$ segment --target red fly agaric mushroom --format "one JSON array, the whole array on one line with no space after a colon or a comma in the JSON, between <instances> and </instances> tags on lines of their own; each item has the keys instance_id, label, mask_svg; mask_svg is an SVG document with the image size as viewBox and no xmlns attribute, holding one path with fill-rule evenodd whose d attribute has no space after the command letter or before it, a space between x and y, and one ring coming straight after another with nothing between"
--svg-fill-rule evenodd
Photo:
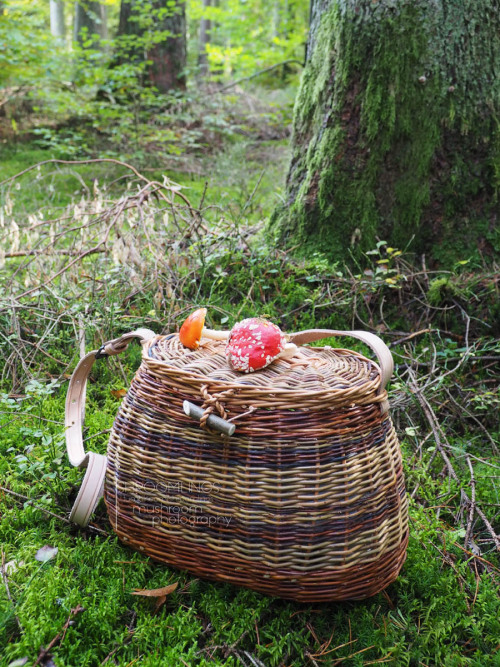
<instances>
[{"instance_id":1,"label":"red fly agaric mushroom","mask_svg":"<svg viewBox=\"0 0 500 667\"><path fill-rule=\"evenodd\" d=\"M202 336L215 340L226 340L229 334L229 331L217 331L204 328L205 319L207 312L207 308L200 308L189 315L183 323L179 332L179 338L181 343L186 347L192 350L196 350L199 346L200 341Z\"/></svg>"},{"instance_id":2,"label":"red fly agaric mushroom","mask_svg":"<svg viewBox=\"0 0 500 667\"><path fill-rule=\"evenodd\" d=\"M258 318L247 318L236 324L230 332L226 348L226 357L232 369L247 373L267 367L274 359L292 356L298 348L292 344L286 344L286 338L278 326L266 320Z\"/></svg>"}]
</instances>

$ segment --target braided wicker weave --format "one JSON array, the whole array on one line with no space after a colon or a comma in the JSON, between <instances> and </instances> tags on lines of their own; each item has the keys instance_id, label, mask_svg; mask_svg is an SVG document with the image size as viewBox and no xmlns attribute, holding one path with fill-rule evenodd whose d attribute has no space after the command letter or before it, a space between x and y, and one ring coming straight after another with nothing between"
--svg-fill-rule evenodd
<instances>
[{"instance_id":1,"label":"braided wicker weave","mask_svg":"<svg viewBox=\"0 0 500 667\"><path fill-rule=\"evenodd\" d=\"M408 533L407 508L399 444L390 417L384 410L386 393L380 390L380 369L375 363L351 350L301 347L298 355L289 360L279 360L260 372L244 376L229 369L224 356L224 343L203 339L197 352L183 348L176 335L155 337L144 344L142 363L121 406L110 437L105 484L105 500L114 530L123 541L156 559L206 578L230 582L270 594L302 601L318 601L365 598L379 592L397 577L405 557ZM232 438L207 430L206 419L212 413L235 422L236 431ZM186 399L203 407L204 413L201 423L183 414L183 403Z\"/></svg>"}]
</instances>

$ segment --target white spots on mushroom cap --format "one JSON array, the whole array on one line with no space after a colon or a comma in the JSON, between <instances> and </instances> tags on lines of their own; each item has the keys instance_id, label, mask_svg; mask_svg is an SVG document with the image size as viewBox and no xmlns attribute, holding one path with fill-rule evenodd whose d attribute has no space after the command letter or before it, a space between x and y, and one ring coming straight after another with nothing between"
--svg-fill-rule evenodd
<instances>
[{"instance_id":1,"label":"white spots on mushroom cap","mask_svg":"<svg viewBox=\"0 0 500 667\"><path fill-rule=\"evenodd\" d=\"M226 357L231 367L236 370L248 373L269 365L280 353L285 345L285 338L279 327L272 323L258 318L248 318L236 324L231 331L226 347Z\"/></svg>"}]
</instances>

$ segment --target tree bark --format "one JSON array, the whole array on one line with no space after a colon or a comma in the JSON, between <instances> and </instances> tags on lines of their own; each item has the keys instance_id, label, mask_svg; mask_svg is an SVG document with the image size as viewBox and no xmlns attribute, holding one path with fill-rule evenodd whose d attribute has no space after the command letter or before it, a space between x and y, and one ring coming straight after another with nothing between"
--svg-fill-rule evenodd
<instances>
[{"instance_id":1,"label":"tree bark","mask_svg":"<svg viewBox=\"0 0 500 667\"><path fill-rule=\"evenodd\" d=\"M271 221L283 241L320 250L335 260L361 256L381 239L396 247L427 255L443 265L474 254L489 258L500 256L497 200L500 165L500 133L495 119L499 113L500 17L496 0L312 0L306 66L295 106L292 155L286 186L286 202L276 211Z\"/></svg>"},{"instance_id":2,"label":"tree bark","mask_svg":"<svg viewBox=\"0 0 500 667\"><path fill-rule=\"evenodd\" d=\"M174 89L184 89L186 84L185 71L187 57L186 34L186 20L185 3L176 0L175 5L163 14L165 2L161 0L156 0L152 3L154 9L159 11L159 24L158 29L170 33L167 37L156 43L147 50L147 58L152 61L150 72L150 81L162 94Z\"/></svg>"},{"instance_id":3,"label":"tree bark","mask_svg":"<svg viewBox=\"0 0 500 667\"><path fill-rule=\"evenodd\" d=\"M101 4L100 9L100 16L99 33L101 40L108 40L109 35L108 30L108 9L107 5Z\"/></svg>"},{"instance_id":4,"label":"tree bark","mask_svg":"<svg viewBox=\"0 0 500 667\"><path fill-rule=\"evenodd\" d=\"M126 60L136 62L145 60L145 50L143 41L141 37L144 31L140 24L140 0L122 0L120 6L119 22L117 35L119 42L119 53L116 58L120 63Z\"/></svg>"},{"instance_id":5,"label":"tree bark","mask_svg":"<svg viewBox=\"0 0 500 667\"><path fill-rule=\"evenodd\" d=\"M185 3L176 1L174 5L168 7L165 0L154 0L145 15L142 0L121 0L118 34L120 41L120 53L116 55L119 62L127 59L136 62L152 61L147 72L150 83L163 93L173 89L185 88L185 72L187 51L186 42L186 24Z\"/></svg>"},{"instance_id":6,"label":"tree bark","mask_svg":"<svg viewBox=\"0 0 500 667\"><path fill-rule=\"evenodd\" d=\"M81 47L85 44L87 40L91 41L93 47L99 46L100 41L106 38L107 34L107 17L106 8L100 2L88 0L76 0L74 12L74 39Z\"/></svg>"},{"instance_id":7,"label":"tree bark","mask_svg":"<svg viewBox=\"0 0 500 667\"><path fill-rule=\"evenodd\" d=\"M209 66L208 61L207 46L210 41L211 23L210 19L202 17L200 21L199 38L199 43L198 64L200 76L204 79L209 73ZM213 0L203 0L203 8L205 9L211 6Z\"/></svg>"},{"instance_id":8,"label":"tree bark","mask_svg":"<svg viewBox=\"0 0 500 667\"><path fill-rule=\"evenodd\" d=\"M63 0L50 0L50 20L51 34L62 41L64 42L65 34L64 4Z\"/></svg>"}]
</instances>

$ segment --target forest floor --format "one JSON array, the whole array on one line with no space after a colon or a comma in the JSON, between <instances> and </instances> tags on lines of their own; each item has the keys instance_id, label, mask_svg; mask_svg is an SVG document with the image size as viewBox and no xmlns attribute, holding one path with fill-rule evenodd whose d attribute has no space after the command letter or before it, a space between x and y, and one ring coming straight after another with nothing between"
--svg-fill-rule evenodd
<instances>
[{"instance_id":1,"label":"forest floor","mask_svg":"<svg viewBox=\"0 0 500 667\"><path fill-rule=\"evenodd\" d=\"M91 666L96 665L294 667L386 665L457 667L500 665L499 452L499 340L497 267L472 265L467 257L446 270L432 269L381 239L362 266L330 264L324 256L297 257L274 245L266 223L283 191L288 157L290 99L267 99L263 91L227 96L223 113L206 110L194 140L185 121L178 126L182 144L177 152L154 150L79 164L46 160L66 158L60 143L42 150L32 141L4 144L0 151L0 510L1 516L0 665ZM290 603L227 584L212 583L157 563L117 541L101 503L87 530L70 525L67 515L83 472L69 466L64 447L64 400L70 374L82 353L141 325L162 333L176 330L189 311L206 305L211 326L227 328L246 315L266 315L287 331L310 327L375 330L393 351L397 368L389 390L392 414L401 441L410 511L409 554L398 579L379 595L364 601L312 604ZM126 352L95 367L88 388L85 443L103 454L116 411L140 360L139 348L131 345ZM175 582L179 585L156 610L149 600L132 594L135 589L159 589Z\"/></svg>"}]
</instances>

